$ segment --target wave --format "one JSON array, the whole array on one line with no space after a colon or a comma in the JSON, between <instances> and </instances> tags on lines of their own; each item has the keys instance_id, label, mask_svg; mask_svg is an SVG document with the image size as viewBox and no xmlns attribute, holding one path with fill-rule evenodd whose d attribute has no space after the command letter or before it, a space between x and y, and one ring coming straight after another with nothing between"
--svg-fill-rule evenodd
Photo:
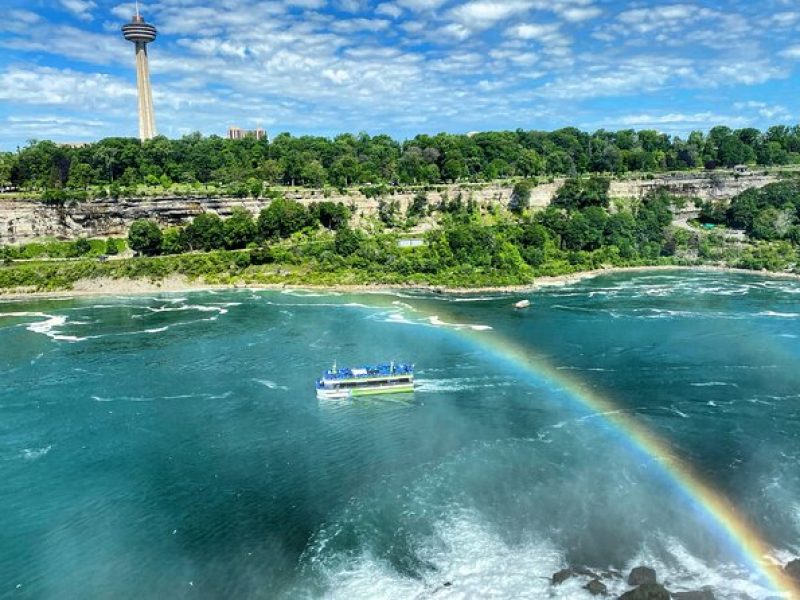
<instances>
[{"instance_id":1,"label":"wave","mask_svg":"<svg viewBox=\"0 0 800 600\"><path fill-rule=\"evenodd\" d=\"M480 378L464 378L442 379L416 379L415 391L421 393L453 392L479 389L507 387L514 385L515 382L506 380L498 380L494 378L486 377Z\"/></svg>"},{"instance_id":2,"label":"wave","mask_svg":"<svg viewBox=\"0 0 800 600\"><path fill-rule=\"evenodd\" d=\"M707 382L697 382L689 384L693 387L738 387L738 384L734 383L717 381L711 381Z\"/></svg>"},{"instance_id":3,"label":"wave","mask_svg":"<svg viewBox=\"0 0 800 600\"><path fill-rule=\"evenodd\" d=\"M44 456L50 452L52 445L46 445L48 446L37 448L29 448L23 449L22 453L22 457L27 460L35 460Z\"/></svg>"},{"instance_id":4,"label":"wave","mask_svg":"<svg viewBox=\"0 0 800 600\"><path fill-rule=\"evenodd\" d=\"M342 296L342 293L331 291L317 291L290 288L281 290L281 294L290 296L299 297L335 297Z\"/></svg>"},{"instance_id":5,"label":"wave","mask_svg":"<svg viewBox=\"0 0 800 600\"><path fill-rule=\"evenodd\" d=\"M280 385L273 381L264 379L254 379L253 381L269 389L288 390L289 388L283 385Z\"/></svg>"}]
</instances>

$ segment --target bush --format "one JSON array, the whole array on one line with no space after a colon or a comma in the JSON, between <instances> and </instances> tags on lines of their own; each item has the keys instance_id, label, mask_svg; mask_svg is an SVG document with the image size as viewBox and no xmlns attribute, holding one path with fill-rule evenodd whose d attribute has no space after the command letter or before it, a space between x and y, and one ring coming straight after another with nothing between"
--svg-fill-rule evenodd
<instances>
[{"instance_id":1,"label":"bush","mask_svg":"<svg viewBox=\"0 0 800 600\"><path fill-rule=\"evenodd\" d=\"M76 240L74 244L74 251L76 256L83 256L90 253L92 251L92 247L89 241L85 238L81 238Z\"/></svg>"}]
</instances>

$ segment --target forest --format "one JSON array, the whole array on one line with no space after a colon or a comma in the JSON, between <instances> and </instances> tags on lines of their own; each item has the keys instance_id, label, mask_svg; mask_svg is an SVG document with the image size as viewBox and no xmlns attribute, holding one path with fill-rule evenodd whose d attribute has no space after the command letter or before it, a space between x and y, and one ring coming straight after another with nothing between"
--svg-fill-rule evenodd
<instances>
[{"instance_id":1,"label":"forest","mask_svg":"<svg viewBox=\"0 0 800 600\"><path fill-rule=\"evenodd\" d=\"M196 133L174 140L160 137L144 142L127 138L109 138L91 144L67 146L47 141L32 141L16 153L0 153L0 187L45 191L53 201L63 200L64 191L85 192L91 188L102 188L103 194L144 185L168 188L174 184L216 185L231 186L237 195L259 195L265 185L350 188L365 185L419 185L452 182L481 182L513 177L524 178L543 175L568 177L596 173L615 175L729 167L741 164L772 166L800 164L800 126L774 126L763 132L752 128L734 130L720 125L707 132L693 132L685 139L651 130L597 131L591 134L571 127L551 132L517 130L460 135L454 134L422 135L400 142L386 135L344 134L332 138L281 134L270 140L230 140Z\"/></svg>"}]
</instances>

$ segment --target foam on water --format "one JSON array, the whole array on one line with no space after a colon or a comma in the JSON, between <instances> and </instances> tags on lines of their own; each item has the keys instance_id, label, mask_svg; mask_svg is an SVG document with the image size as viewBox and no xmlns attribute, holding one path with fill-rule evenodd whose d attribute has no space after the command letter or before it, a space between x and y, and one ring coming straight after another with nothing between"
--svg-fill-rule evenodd
<instances>
[{"instance_id":1,"label":"foam on water","mask_svg":"<svg viewBox=\"0 0 800 600\"><path fill-rule=\"evenodd\" d=\"M288 386L280 385L273 381L264 379L255 379L254 381L265 387L269 389L288 390Z\"/></svg>"},{"instance_id":2,"label":"foam on water","mask_svg":"<svg viewBox=\"0 0 800 600\"><path fill-rule=\"evenodd\" d=\"M35 460L44 456L51 451L52 445L46 445L48 446L37 448L29 448L23 449L22 453L22 457L27 460Z\"/></svg>"},{"instance_id":3,"label":"foam on water","mask_svg":"<svg viewBox=\"0 0 800 600\"><path fill-rule=\"evenodd\" d=\"M590 580L590 576L576 576L555 587L551 585L551 576L568 565L563 551L546 536L529 536L512 543L492 528L478 513L465 509L455 508L433 526L432 533L415 539L413 549L425 568L415 575L403 575L368 548L355 555L337 555L326 550L326 543L321 543L311 560L314 570L321 575L326 597L331 599L372 598L381 600L437 598L460 599L484 598L497 599L550 598L561 600L588 600L594 597L583 587ZM623 576L638 565L648 565L656 570L659 581L673 592L698 590L710 586L719 600L732 600L744 597L760 600L774 597L773 592L752 581L748 572L734 565L710 565L690 552L677 540L669 538L660 543L661 551L643 549L623 567ZM602 579L611 597L616 597L630 589L623 578L610 576ZM587 565L600 576L611 565Z\"/></svg>"}]
</instances>

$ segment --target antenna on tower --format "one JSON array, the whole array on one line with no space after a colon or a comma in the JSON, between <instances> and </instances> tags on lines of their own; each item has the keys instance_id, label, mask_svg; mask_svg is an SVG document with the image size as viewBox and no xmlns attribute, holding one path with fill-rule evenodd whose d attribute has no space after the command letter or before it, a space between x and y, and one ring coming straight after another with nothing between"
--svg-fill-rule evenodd
<instances>
[{"instance_id":1,"label":"antenna on tower","mask_svg":"<svg viewBox=\"0 0 800 600\"><path fill-rule=\"evenodd\" d=\"M137 0L135 1L135 5L136 15L137 19L140 18L139 2Z\"/></svg>"}]
</instances>

